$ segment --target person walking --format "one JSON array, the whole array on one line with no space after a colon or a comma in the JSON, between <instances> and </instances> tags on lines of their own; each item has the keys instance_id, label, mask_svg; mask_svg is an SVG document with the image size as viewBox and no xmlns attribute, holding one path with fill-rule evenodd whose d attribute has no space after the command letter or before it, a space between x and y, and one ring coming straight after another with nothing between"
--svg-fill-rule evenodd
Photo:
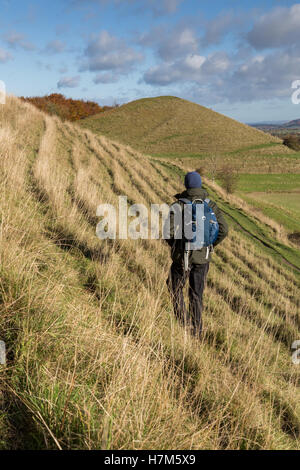
<instances>
[{"instance_id":1,"label":"person walking","mask_svg":"<svg viewBox=\"0 0 300 470\"><path fill-rule=\"evenodd\" d=\"M165 240L171 248L171 253L172 263L167 281L167 283L173 302L174 312L179 321L185 325L191 328L191 333L197 337L201 337L202 327L203 293L214 247L221 243L228 234L228 226L222 213L215 202L208 199L208 192L202 186L201 176L198 172L194 171L186 174L184 181L186 190L181 193L175 195L176 201L170 208L169 220L170 224L170 238ZM183 216L187 203L192 204L201 204L206 207L206 214L212 214L211 217L216 220L218 229L216 233L216 237L212 244L188 251L186 249L186 241L184 235L186 220ZM182 210L182 225L180 226L181 234L180 238L175 237L177 227L173 209L175 204L179 204ZM189 311L187 311L184 300L183 290L187 280L189 278ZM202 216L202 220L207 218Z\"/></svg>"}]
</instances>

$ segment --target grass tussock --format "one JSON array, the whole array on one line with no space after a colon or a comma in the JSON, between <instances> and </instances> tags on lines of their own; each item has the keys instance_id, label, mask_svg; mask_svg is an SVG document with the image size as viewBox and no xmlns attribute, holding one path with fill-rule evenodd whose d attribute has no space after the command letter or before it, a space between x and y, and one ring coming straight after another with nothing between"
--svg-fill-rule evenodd
<instances>
[{"instance_id":1,"label":"grass tussock","mask_svg":"<svg viewBox=\"0 0 300 470\"><path fill-rule=\"evenodd\" d=\"M299 371L291 360L290 342L299 338L299 282L292 270L261 249L244 233L232 227L231 235L216 251L205 294L204 336L201 342L196 340L175 321L165 283L169 265L168 248L159 240L100 241L95 234L97 204L105 202L116 203L120 194L126 194L129 202L169 202L180 187L177 171L149 159L131 149L42 113L30 105L11 97L0 111L1 166L0 321L0 338L6 342L8 353L7 367L0 369L0 399L2 403L0 418L0 447L7 449L300 449Z\"/></svg>"}]
</instances>

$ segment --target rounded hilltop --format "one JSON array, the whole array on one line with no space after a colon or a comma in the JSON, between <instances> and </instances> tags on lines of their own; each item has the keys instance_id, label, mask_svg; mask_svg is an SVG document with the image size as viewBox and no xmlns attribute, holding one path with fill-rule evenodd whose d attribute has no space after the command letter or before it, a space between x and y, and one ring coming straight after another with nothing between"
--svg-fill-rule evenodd
<instances>
[{"instance_id":1,"label":"rounded hilltop","mask_svg":"<svg viewBox=\"0 0 300 470\"><path fill-rule=\"evenodd\" d=\"M122 143L128 144L143 152L153 155L164 155L179 154L186 155L195 153L228 152L259 145L273 146L281 146L281 140L277 138L239 122L198 104L174 96L161 96L152 98L144 98L130 102L105 113L95 115L79 121L81 125ZM285 154L286 149L282 149Z\"/></svg>"}]
</instances>

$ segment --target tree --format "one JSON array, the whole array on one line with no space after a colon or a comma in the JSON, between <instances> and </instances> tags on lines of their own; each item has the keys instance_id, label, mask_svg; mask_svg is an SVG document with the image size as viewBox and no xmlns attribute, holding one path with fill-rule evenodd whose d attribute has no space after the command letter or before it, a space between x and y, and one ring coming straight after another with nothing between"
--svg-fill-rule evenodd
<instances>
[{"instance_id":1,"label":"tree","mask_svg":"<svg viewBox=\"0 0 300 470\"><path fill-rule=\"evenodd\" d=\"M237 166L229 162L224 162L217 171L217 176L220 181L222 186L226 191L228 193L233 194L236 189L238 181L238 177L239 175Z\"/></svg>"}]
</instances>

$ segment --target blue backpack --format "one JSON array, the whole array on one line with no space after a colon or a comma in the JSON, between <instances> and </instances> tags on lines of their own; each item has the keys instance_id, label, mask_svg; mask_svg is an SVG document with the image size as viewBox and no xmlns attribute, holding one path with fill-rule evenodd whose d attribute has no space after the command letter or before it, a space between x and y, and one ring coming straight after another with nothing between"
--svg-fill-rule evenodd
<instances>
[{"instance_id":1,"label":"blue backpack","mask_svg":"<svg viewBox=\"0 0 300 470\"><path fill-rule=\"evenodd\" d=\"M195 199L192 201L182 197L179 201L184 203L184 236L185 242L184 246L185 256L185 268L188 269L188 262L189 252L192 250L199 250L206 246L207 249L206 258L208 258L209 253L218 237L219 229L219 225L215 214L209 203L211 199Z\"/></svg>"}]
</instances>

